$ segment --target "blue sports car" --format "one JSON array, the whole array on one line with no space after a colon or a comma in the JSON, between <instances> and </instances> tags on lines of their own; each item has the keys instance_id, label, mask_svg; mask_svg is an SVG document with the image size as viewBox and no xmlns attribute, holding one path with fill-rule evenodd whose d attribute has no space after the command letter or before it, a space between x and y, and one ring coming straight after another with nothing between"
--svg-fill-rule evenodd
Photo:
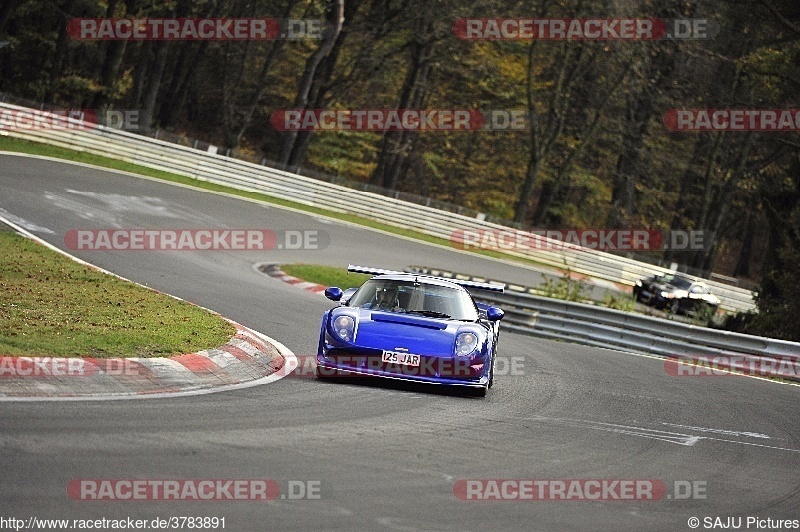
<instances>
[{"instance_id":1,"label":"blue sports car","mask_svg":"<svg viewBox=\"0 0 800 532\"><path fill-rule=\"evenodd\" d=\"M337 287L327 288L325 296L341 304L323 313L319 340L316 373L319 378L347 375L360 375L464 387L482 397L493 384L500 321L504 315L501 309L475 302L466 288L503 291L504 285L455 280L349 265L348 271L375 275L360 287L343 291Z\"/></svg>"}]
</instances>

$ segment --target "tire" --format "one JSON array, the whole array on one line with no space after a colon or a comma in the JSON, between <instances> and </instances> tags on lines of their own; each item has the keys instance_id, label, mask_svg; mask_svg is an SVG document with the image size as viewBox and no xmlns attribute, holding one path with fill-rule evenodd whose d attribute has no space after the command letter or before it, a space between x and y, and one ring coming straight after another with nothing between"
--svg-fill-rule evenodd
<instances>
[{"instance_id":1,"label":"tire","mask_svg":"<svg viewBox=\"0 0 800 532\"><path fill-rule=\"evenodd\" d=\"M671 303L670 308L672 314L675 315L679 315L681 311L680 302L680 301L676 299L676 300Z\"/></svg>"},{"instance_id":2,"label":"tire","mask_svg":"<svg viewBox=\"0 0 800 532\"><path fill-rule=\"evenodd\" d=\"M496 352L492 357L492 358L488 383L488 388L491 388L493 385L494 377L496 362Z\"/></svg>"},{"instance_id":3,"label":"tire","mask_svg":"<svg viewBox=\"0 0 800 532\"><path fill-rule=\"evenodd\" d=\"M479 397L481 398L486 397L488 390L488 384L477 388L471 388L470 391L470 395L474 397Z\"/></svg>"}]
</instances>

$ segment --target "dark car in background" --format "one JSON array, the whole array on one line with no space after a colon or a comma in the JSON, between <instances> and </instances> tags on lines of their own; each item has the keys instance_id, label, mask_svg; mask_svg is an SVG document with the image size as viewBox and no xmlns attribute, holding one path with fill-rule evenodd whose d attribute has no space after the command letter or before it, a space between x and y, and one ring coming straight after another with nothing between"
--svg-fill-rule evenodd
<instances>
[{"instance_id":1,"label":"dark car in background","mask_svg":"<svg viewBox=\"0 0 800 532\"><path fill-rule=\"evenodd\" d=\"M714 295L706 284L681 275L669 273L667 274L657 274L637 281L633 289L634 298L638 301L656 308L668 310L675 314L684 313L690 311L697 311L707 308L714 314L720 303L720 299Z\"/></svg>"}]
</instances>

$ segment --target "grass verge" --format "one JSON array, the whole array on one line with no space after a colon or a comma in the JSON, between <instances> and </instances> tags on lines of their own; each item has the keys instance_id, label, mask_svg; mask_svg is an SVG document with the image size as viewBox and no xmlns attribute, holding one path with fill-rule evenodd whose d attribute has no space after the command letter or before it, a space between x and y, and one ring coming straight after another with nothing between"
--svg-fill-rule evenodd
<instances>
[{"instance_id":1,"label":"grass verge","mask_svg":"<svg viewBox=\"0 0 800 532\"><path fill-rule=\"evenodd\" d=\"M306 264L289 264L285 265L281 265L281 270L287 274L305 281L315 283L326 287L335 286L345 289L352 287L358 287L371 277L371 275L355 273L350 273L345 269L326 266Z\"/></svg>"},{"instance_id":2,"label":"grass verge","mask_svg":"<svg viewBox=\"0 0 800 532\"><path fill-rule=\"evenodd\" d=\"M169 356L216 347L227 342L235 332L234 327L222 318L201 308L82 265L31 240L10 232L0 231L0 356L27 356L92 357L96 358Z\"/></svg>"}]
</instances>

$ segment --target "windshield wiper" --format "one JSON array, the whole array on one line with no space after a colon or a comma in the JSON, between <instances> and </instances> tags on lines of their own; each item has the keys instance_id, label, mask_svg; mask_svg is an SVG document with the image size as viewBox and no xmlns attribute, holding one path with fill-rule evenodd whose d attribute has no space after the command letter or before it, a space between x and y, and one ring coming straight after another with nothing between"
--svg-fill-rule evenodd
<instances>
[{"instance_id":1,"label":"windshield wiper","mask_svg":"<svg viewBox=\"0 0 800 532\"><path fill-rule=\"evenodd\" d=\"M446 318L451 318L451 316L447 314L435 311L428 310L424 310L420 309L421 310L408 310L405 312L409 313L418 314L429 317Z\"/></svg>"}]
</instances>

